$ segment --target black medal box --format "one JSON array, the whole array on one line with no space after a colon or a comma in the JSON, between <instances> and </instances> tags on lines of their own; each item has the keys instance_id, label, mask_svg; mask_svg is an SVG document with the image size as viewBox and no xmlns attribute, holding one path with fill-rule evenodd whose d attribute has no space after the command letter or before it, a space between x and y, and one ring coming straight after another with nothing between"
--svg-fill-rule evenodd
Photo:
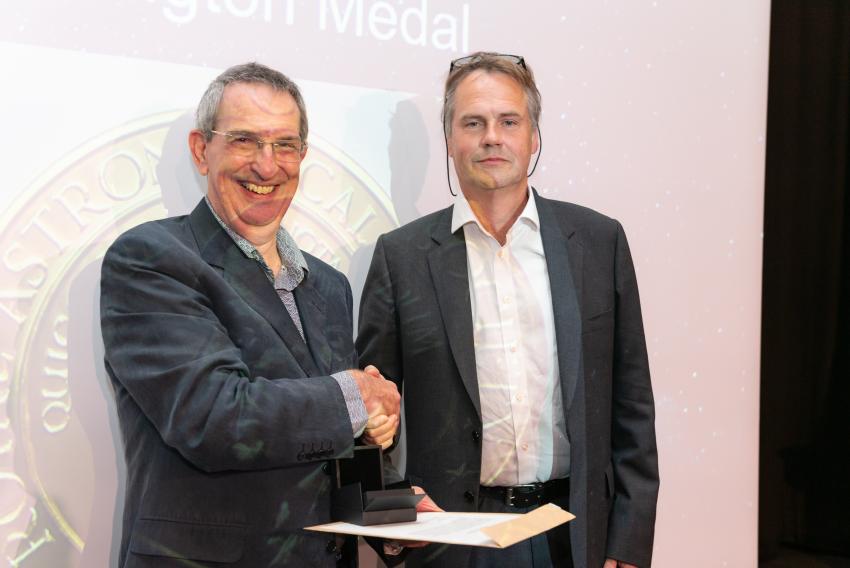
<instances>
[{"instance_id":1,"label":"black medal box","mask_svg":"<svg viewBox=\"0 0 850 568\"><path fill-rule=\"evenodd\" d=\"M409 483L405 481L385 487L383 477L383 459L381 446L355 446L353 458L339 459L334 461L335 470L334 475L335 488L332 492L332 505L331 514L333 521L341 521L364 526L412 521L416 520L416 505L425 495L415 494Z\"/></svg>"}]
</instances>

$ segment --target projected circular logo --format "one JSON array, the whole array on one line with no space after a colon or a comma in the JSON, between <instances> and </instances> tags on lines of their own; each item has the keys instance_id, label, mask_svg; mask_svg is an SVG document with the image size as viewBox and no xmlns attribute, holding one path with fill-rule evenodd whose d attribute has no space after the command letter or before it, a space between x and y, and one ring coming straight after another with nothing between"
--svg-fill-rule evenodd
<instances>
[{"instance_id":1,"label":"projected circular logo","mask_svg":"<svg viewBox=\"0 0 850 568\"><path fill-rule=\"evenodd\" d=\"M3 553L12 566L111 566L110 553L120 538L121 517L124 469L120 437L109 383L103 367L98 315L100 261L106 249L119 234L138 223L188 211L168 211L169 195L187 181L197 186L190 199L197 201L203 195L191 173L184 131L176 126L182 111L151 116L109 132L79 148L43 175L0 219L0 316L3 320L0 350L0 535L4 535ZM302 165L301 187L284 223L302 248L346 273L356 252L398 224L393 208L384 191L352 160L320 138L311 135L309 155ZM169 139L179 140L172 151L162 152ZM173 173L181 168L190 173L181 179Z\"/></svg>"}]
</instances>

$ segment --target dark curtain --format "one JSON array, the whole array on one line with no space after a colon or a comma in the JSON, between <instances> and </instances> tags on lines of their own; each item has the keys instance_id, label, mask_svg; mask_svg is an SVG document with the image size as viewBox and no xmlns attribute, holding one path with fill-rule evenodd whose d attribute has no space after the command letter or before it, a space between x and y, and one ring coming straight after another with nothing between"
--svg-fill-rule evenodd
<instances>
[{"instance_id":1,"label":"dark curtain","mask_svg":"<svg viewBox=\"0 0 850 568\"><path fill-rule=\"evenodd\" d=\"M771 24L766 163L761 378L760 489L759 512L760 558L769 559L781 545L825 553L850 555L850 177L848 173L850 127L850 2L835 0L773 0Z\"/></svg>"}]
</instances>

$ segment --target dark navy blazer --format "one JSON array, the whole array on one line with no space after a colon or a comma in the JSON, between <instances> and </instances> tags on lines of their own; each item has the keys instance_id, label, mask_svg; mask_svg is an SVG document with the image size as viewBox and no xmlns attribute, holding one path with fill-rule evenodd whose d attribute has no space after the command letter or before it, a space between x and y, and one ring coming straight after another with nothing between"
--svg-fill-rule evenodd
<instances>
[{"instance_id":1,"label":"dark navy blazer","mask_svg":"<svg viewBox=\"0 0 850 568\"><path fill-rule=\"evenodd\" d=\"M351 455L353 444L351 425L340 388L330 374L357 366L352 337L352 297L346 277L315 257L305 255L310 270L294 292L306 337L305 343L258 263L246 257L216 222L204 201L189 215L146 223L121 235L104 257L101 286L101 321L106 367L114 388L127 462L127 478L120 560L121 567L216 566L335 566L342 555L331 536L303 531L302 527L329 522L331 480L324 465L328 459Z\"/></svg>"}]
</instances>

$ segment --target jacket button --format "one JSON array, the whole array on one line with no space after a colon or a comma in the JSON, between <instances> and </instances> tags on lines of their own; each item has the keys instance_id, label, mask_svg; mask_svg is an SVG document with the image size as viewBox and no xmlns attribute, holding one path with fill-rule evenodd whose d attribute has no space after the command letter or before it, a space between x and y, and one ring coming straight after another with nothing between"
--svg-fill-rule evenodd
<instances>
[{"instance_id":1,"label":"jacket button","mask_svg":"<svg viewBox=\"0 0 850 568\"><path fill-rule=\"evenodd\" d=\"M474 494L470 491L465 491L464 494L464 499L468 502L473 502L474 500Z\"/></svg>"},{"instance_id":2,"label":"jacket button","mask_svg":"<svg viewBox=\"0 0 850 568\"><path fill-rule=\"evenodd\" d=\"M477 430L473 430L472 433L472 438L474 442L479 442L481 438L481 432Z\"/></svg>"},{"instance_id":3,"label":"jacket button","mask_svg":"<svg viewBox=\"0 0 850 568\"><path fill-rule=\"evenodd\" d=\"M326 546L326 551L329 553L336 553L337 551L337 546L335 541L329 541Z\"/></svg>"},{"instance_id":4,"label":"jacket button","mask_svg":"<svg viewBox=\"0 0 850 568\"><path fill-rule=\"evenodd\" d=\"M330 475L331 473L331 471L330 462L326 462L322 465L322 469L324 473Z\"/></svg>"}]
</instances>

